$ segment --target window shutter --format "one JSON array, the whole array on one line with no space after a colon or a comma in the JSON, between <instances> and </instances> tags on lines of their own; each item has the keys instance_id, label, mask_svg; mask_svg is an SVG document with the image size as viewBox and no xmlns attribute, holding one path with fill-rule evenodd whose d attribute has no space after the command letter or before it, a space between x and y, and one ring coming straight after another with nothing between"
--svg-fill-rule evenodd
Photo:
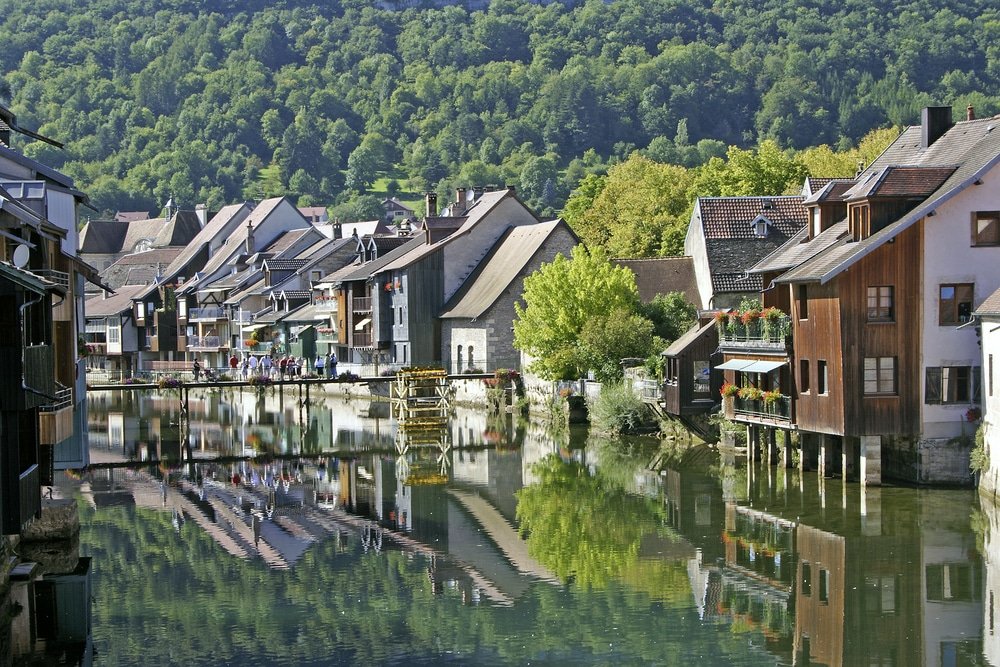
<instances>
[{"instance_id":1,"label":"window shutter","mask_svg":"<svg viewBox=\"0 0 1000 667\"><path fill-rule=\"evenodd\" d=\"M925 404L937 404L941 403L941 367L928 367L926 370L925 395Z\"/></svg>"},{"instance_id":2,"label":"window shutter","mask_svg":"<svg viewBox=\"0 0 1000 667\"><path fill-rule=\"evenodd\" d=\"M981 366L974 366L972 369L972 402L976 404L981 404L982 377L982 370Z\"/></svg>"}]
</instances>

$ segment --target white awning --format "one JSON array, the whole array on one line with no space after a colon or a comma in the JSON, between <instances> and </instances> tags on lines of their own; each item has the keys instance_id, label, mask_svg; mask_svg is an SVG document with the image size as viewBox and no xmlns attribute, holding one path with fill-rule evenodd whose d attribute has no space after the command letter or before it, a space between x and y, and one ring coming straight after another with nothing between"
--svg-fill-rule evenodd
<instances>
[{"instance_id":1,"label":"white awning","mask_svg":"<svg viewBox=\"0 0 1000 667\"><path fill-rule=\"evenodd\" d=\"M369 317L366 317L355 324L354 328L356 331L361 330L373 320Z\"/></svg>"},{"instance_id":2,"label":"white awning","mask_svg":"<svg viewBox=\"0 0 1000 667\"><path fill-rule=\"evenodd\" d=\"M740 370L743 372L764 373L768 373L786 364L784 361L755 361L749 366Z\"/></svg>"},{"instance_id":3,"label":"white awning","mask_svg":"<svg viewBox=\"0 0 1000 667\"><path fill-rule=\"evenodd\" d=\"M254 325L243 326L241 331L253 331L264 328L269 325L265 324L252 324Z\"/></svg>"},{"instance_id":4,"label":"white awning","mask_svg":"<svg viewBox=\"0 0 1000 667\"><path fill-rule=\"evenodd\" d=\"M290 331L293 336L298 336L304 331L311 328L315 325L309 324L307 325L302 325L291 327Z\"/></svg>"},{"instance_id":5,"label":"white awning","mask_svg":"<svg viewBox=\"0 0 1000 667\"><path fill-rule=\"evenodd\" d=\"M735 360L730 360L714 368L717 370L731 370L738 371L743 370L747 367L755 363L753 360L739 359L733 359Z\"/></svg>"}]
</instances>

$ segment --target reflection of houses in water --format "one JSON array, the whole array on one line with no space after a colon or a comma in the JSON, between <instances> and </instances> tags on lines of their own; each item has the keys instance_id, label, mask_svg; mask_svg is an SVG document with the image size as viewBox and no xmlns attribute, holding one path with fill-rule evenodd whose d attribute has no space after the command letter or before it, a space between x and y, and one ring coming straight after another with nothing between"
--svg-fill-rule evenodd
<instances>
[{"instance_id":1,"label":"reflection of houses in water","mask_svg":"<svg viewBox=\"0 0 1000 667\"><path fill-rule=\"evenodd\" d=\"M9 652L4 657L16 664L63 664L87 667L93 664L95 655L92 637L92 578L91 557L79 557L79 542L64 545L44 544L47 560L40 566L35 562L21 563L11 574L7 600L3 609L5 613L5 630L9 630ZM18 608L16 614L13 609L16 604Z\"/></svg>"},{"instance_id":2,"label":"reflection of houses in water","mask_svg":"<svg viewBox=\"0 0 1000 667\"><path fill-rule=\"evenodd\" d=\"M917 503L881 488L846 488L828 479L817 491L794 484L780 490L755 488L746 505L723 501L717 481L702 474L666 469L664 476L668 523L699 549L700 560L689 564L689 576L704 622L725 622L761 632L770 663L897 666L979 664L979 634L986 616L986 657L1000 650L1000 642L992 645L990 605L983 606L982 569L971 532L950 521L948 491L921 494ZM987 569L987 588L1000 591L1000 577L991 578ZM1000 525L1000 515L991 517L995 531ZM839 506L826 502L837 497Z\"/></svg>"}]
</instances>

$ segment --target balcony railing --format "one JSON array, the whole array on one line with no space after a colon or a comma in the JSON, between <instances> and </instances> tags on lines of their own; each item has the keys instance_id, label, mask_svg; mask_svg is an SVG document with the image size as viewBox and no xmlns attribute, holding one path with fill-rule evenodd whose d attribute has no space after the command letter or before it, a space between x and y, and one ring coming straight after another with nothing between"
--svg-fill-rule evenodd
<instances>
[{"instance_id":1,"label":"balcony railing","mask_svg":"<svg viewBox=\"0 0 1000 667\"><path fill-rule=\"evenodd\" d=\"M648 402L657 402L661 400L663 396L662 386L656 379L638 379L633 382L633 388L643 401Z\"/></svg>"},{"instance_id":2,"label":"balcony railing","mask_svg":"<svg viewBox=\"0 0 1000 667\"><path fill-rule=\"evenodd\" d=\"M232 313L230 317L230 322L241 324L248 324L252 323L254 316L252 312L243 310L239 310Z\"/></svg>"},{"instance_id":3,"label":"balcony railing","mask_svg":"<svg viewBox=\"0 0 1000 667\"><path fill-rule=\"evenodd\" d=\"M789 396L782 395L777 401L770 403L760 400L750 400L734 397L735 415L775 420L791 420L791 400Z\"/></svg>"},{"instance_id":4,"label":"balcony railing","mask_svg":"<svg viewBox=\"0 0 1000 667\"><path fill-rule=\"evenodd\" d=\"M353 312L370 312L372 309L372 301L371 297L358 297L353 299Z\"/></svg>"},{"instance_id":5,"label":"balcony railing","mask_svg":"<svg viewBox=\"0 0 1000 667\"><path fill-rule=\"evenodd\" d=\"M34 273L42 277L50 282L54 283L68 289L69 285L69 273L52 269L43 269L41 270L33 270Z\"/></svg>"},{"instance_id":6,"label":"balcony railing","mask_svg":"<svg viewBox=\"0 0 1000 667\"><path fill-rule=\"evenodd\" d=\"M39 406L40 412L54 412L69 406L72 404L72 389L57 382L55 382L56 389L53 396L53 399L46 403Z\"/></svg>"},{"instance_id":7,"label":"balcony railing","mask_svg":"<svg viewBox=\"0 0 1000 667\"><path fill-rule=\"evenodd\" d=\"M187 349L218 349L221 345L221 336L204 336L200 337L196 336L192 336L188 338Z\"/></svg>"},{"instance_id":8,"label":"balcony railing","mask_svg":"<svg viewBox=\"0 0 1000 667\"><path fill-rule=\"evenodd\" d=\"M353 337L353 347L372 347L372 333L355 333Z\"/></svg>"},{"instance_id":9,"label":"balcony railing","mask_svg":"<svg viewBox=\"0 0 1000 667\"><path fill-rule=\"evenodd\" d=\"M315 301L314 306L315 312L335 312L338 310L337 305L337 301L334 299L324 299Z\"/></svg>"},{"instance_id":10,"label":"balcony railing","mask_svg":"<svg viewBox=\"0 0 1000 667\"><path fill-rule=\"evenodd\" d=\"M101 319L99 320L95 320L87 321L85 328L85 333L92 334L102 334L106 333L107 327L107 323L106 319Z\"/></svg>"},{"instance_id":11,"label":"balcony railing","mask_svg":"<svg viewBox=\"0 0 1000 667\"><path fill-rule=\"evenodd\" d=\"M790 319L786 316L766 322L760 319L745 325L741 323L721 327L720 336L720 345L730 347L774 348L785 349L787 340L790 335Z\"/></svg>"},{"instance_id":12,"label":"balcony railing","mask_svg":"<svg viewBox=\"0 0 1000 667\"><path fill-rule=\"evenodd\" d=\"M203 308L195 308L191 309L188 316L188 320L191 321L203 320L214 321L226 319L225 309L221 307L205 307Z\"/></svg>"}]
</instances>

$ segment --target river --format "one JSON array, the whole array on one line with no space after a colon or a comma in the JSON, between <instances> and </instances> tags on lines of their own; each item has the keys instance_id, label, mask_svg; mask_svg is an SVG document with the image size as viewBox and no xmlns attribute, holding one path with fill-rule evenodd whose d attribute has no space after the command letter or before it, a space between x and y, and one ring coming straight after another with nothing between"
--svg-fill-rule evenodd
<instances>
[{"instance_id":1,"label":"river","mask_svg":"<svg viewBox=\"0 0 1000 667\"><path fill-rule=\"evenodd\" d=\"M751 468L732 452L647 439L613 442L540 419L489 418L482 410L457 408L446 430L410 433L397 429L384 404L325 396L304 406L296 394L247 390L192 395L188 431L175 394L94 394L89 400L92 467L60 474L54 494L77 500L81 521L80 544L73 545L67 580L85 583L37 598L43 611L25 660L108 665L866 665L1000 665L1000 644L993 630L1000 548L990 532L1000 526L1000 512L968 490L932 490L888 485L864 490L857 484L768 466Z\"/></svg>"}]
</instances>

